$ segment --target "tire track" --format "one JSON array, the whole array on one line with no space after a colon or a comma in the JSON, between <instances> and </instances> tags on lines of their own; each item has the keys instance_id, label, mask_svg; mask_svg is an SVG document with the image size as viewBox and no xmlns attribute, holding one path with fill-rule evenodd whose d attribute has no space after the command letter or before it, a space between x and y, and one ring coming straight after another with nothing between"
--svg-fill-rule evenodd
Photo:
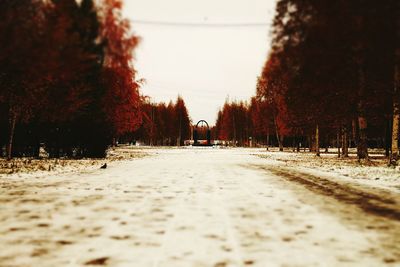
<instances>
[{"instance_id":1,"label":"tire track","mask_svg":"<svg viewBox=\"0 0 400 267\"><path fill-rule=\"evenodd\" d=\"M318 207L326 213L331 214L341 219L344 223L350 227L356 227L361 232L378 234L379 238L374 246L373 253L377 257L383 257L384 264L397 264L400 260L400 195L380 189L371 188L347 182L333 181L330 179L295 170L291 168L260 165L246 165L251 168L264 171L268 183L279 184L283 187L293 191L297 194L301 202Z\"/></svg>"},{"instance_id":2,"label":"tire track","mask_svg":"<svg viewBox=\"0 0 400 267\"><path fill-rule=\"evenodd\" d=\"M304 186L308 189L316 193L335 198L337 200L349 204L356 205L367 213L387 218L396 221L400 221L400 197L387 193L384 195L370 192L366 189L356 188L348 184L336 182L328 179L312 175L308 173L294 171L284 168L269 168L258 166L260 168L287 180Z\"/></svg>"}]
</instances>

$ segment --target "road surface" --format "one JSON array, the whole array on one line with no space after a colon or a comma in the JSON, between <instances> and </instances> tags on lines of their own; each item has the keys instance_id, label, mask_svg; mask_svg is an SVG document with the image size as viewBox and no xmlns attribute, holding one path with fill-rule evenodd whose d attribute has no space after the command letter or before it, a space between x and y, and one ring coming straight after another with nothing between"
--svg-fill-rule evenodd
<instances>
[{"instance_id":1,"label":"road surface","mask_svg":"<svg viewBox=\"0 0 400 267\"><path fill-rule=\"evenodd\" d=\"M4 178L0 180L0 266L199 266L223 267L231 266L400 266L400 250L399 195L382 192L371 192L363 188L353 188L300 173L290 172L278 166L266 164L264 160L256 156L258 150L244 149L150 149L150 157L110 164L107 169L35 178Z\"/></svg>"}]
</instances>

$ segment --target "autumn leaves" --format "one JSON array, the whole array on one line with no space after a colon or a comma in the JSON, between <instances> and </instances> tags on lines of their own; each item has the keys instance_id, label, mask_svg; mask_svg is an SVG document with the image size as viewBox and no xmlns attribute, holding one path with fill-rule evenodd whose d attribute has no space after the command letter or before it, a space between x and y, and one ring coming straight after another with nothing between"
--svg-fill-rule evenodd
<instances>
[{"instance_id":1,"label":"autumn leaves","mask_svg":"<svg viewBox=\"0 0 400 267\"><path fill-rule=\"evenodd\" d=\"M122 0L104 0L95 2L91 0L78 1L73 0L33 1L28 0L16 1L7 0L0 3L0 30L0 122L1 126L0 147L7 143L7 156L38 156L39 146L43 145L52 157L67 156L84 157L102 157L114 138L137 129L141 122L139 86L135 79L135 70L132 65L133 50L138 43L138 38L131 33L129 22L121 16Z\"/></svg>"}]
</instances>

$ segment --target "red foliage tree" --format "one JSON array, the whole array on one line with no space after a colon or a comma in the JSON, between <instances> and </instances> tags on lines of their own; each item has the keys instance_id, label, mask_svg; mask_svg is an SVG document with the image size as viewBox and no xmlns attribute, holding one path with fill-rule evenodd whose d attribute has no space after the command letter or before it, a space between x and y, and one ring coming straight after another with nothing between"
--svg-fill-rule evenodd
<instances>
[{"instance_id":1,"label":"red foliage tree","mask_svg":"<svg viewBox=\"0 0 400 267\"><path fill-rule=\"evenodd\" d=\"M113 130L115 137L134 131L139 127L142 120L140 109L140 104L139 85L135 78L135 70L132 65L133 57L133 52L139 41L138 37L131 34L130 22L122 17L121 13L122 5L122 0L104 0L104 4L102 10L102 15L101 36L105 44L105 54L104 63L105 67L103 70L102 83L105 88L106 92L103 98L103 106L108 120L113 126Z\"/></svg>"},{"instance_id":2,"label":"red foliage tree","mask_svg":"<svg viewBox=\"0 0 400 267\"><path fill-rule=\"evenodd\" d=\"M39 65L43 55L42 44L39 33L43 30L44 4L40 1L27 1L29 0L17 1L5 0L0 2L0 17L2 18L0 22L0 110L2 114L0 115L4 131L8 133L7 140L7 157L10 159L12 155L15 129L19 122L24 122L31 118L34 111L38 108L38 104L42 95L42 88L39 82L41 75Z\"/></svg>"},{"instance_id":3,"label":"red foliage tree","mask_svg":"<svg viewBox=\"0 0 400 267\"><path fill-rule=\"evenodd\" d=\"M316 1L278 0L273 27L272 51L267 60L259 81L257 95L267 102L277 126L278 132L294 135L308 135L313 142L315 151L319 154L320 135L325 137L325 145L334 137L338 136L336 143L340 144L340 135L343 136L343 146L344 154L349 141L347 137L352 127L352 138L357 147L359 159L368 158L367 148L373 139L388 139L384 133L387 118L391 116L390 111L391 85L397 78L392 75L395 65L393 58L398 34L398 18L395 14L399 6L398 2L390 0L382 4L372 0L338 1ZM396 110L398 96L397 92L393 102ZM394 121L398 122L398 115ZM398 132L392 136L398 136ZM397 145L394 150L398 150Z\"/></svg>"},{"instance_id":4,"label":"red foliage tree","mask_svg":"<svg viewBox=\"0 0 400 267\"><path fill-rule=\"evenodd\" d=\"M186 140L190 138L191 129L190 131L191 123L190 118L184 101L182 97L178 95L178 97L175 104L174 111L174 120L175 130L176 142L179 146L183 145L185 139Z\"/></svg>"},{"instance_id":5,"label":"red foliage tree","mask_svg":"<svg viewBox=\"0 0 400 267\"><path fill-rule=\"evenodd\" d=\"M150 145L183 145L184 141L190 139L191 129L191 121L184 100L179 95L175 103L171 102L167 105L164 103L151 103L147 98L142 106L143 116L143 121L140 129L136 132L135 136L137 140L141 140Z\"/></svg>"},{"instance_id":6,"label":"red foliage tree","mask_svg":"<svg viewBox=\"0 0 400 267\"><path fill-rule=\"evenodd\" d=\"M244 102L230 102L226 101L222 109L218 114L216 125L217 133L220 140L230 141L234 145L247 145L252 132L252 124L248 104Z\"/></svg>"},{"instance_id":7,"label":"red foliage tree","mask_svg":"<svg viewBox=\"0 0 400 267\"><path fill-rule=\"evenodd\" d=\"M129 22L123 19L121 14L122 2L117 0L97 1L95 5L93 0L10 1L6 0L0 2L0 77L0 124L9 130L0 133L0 145L8 144L8 158L12 155L38 155L38 145L43 142L51 157L68 156L79 156L98 157L105 156L106 149L111 143L112 137L117 137L136 130L141 121L139 85L135 78L135 71L132 63L133 51L138 42L138 38L130 32ZM14 132L18 133L17 143L18 149L12 149ZM34 152L30 151L32 147L36 147Z\"/></svg>"}]
</instances>

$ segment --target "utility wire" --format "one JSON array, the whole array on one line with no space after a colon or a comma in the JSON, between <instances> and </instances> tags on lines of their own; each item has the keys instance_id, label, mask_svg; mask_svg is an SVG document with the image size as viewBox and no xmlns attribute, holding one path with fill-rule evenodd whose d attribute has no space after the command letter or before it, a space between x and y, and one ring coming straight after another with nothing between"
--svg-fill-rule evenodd
<instances>
[{"instance_id":1,"label":"utility wire","mask_svg":"<svg viewBox=\"0 0 400 267\"><path fill-rule=\"evenodd\" d=\"M157 26L163 26L184 27L198 27L219 28L228 28L247 27L245 28L252 27L263 27L270 26L270 24L262 22L234 23L200 23L192 22L194 23L188 22L171 22L165 21L143 20L132 20L130 21L134 24L132 25L139 24Z\"/></svg>"}]
</instances>

